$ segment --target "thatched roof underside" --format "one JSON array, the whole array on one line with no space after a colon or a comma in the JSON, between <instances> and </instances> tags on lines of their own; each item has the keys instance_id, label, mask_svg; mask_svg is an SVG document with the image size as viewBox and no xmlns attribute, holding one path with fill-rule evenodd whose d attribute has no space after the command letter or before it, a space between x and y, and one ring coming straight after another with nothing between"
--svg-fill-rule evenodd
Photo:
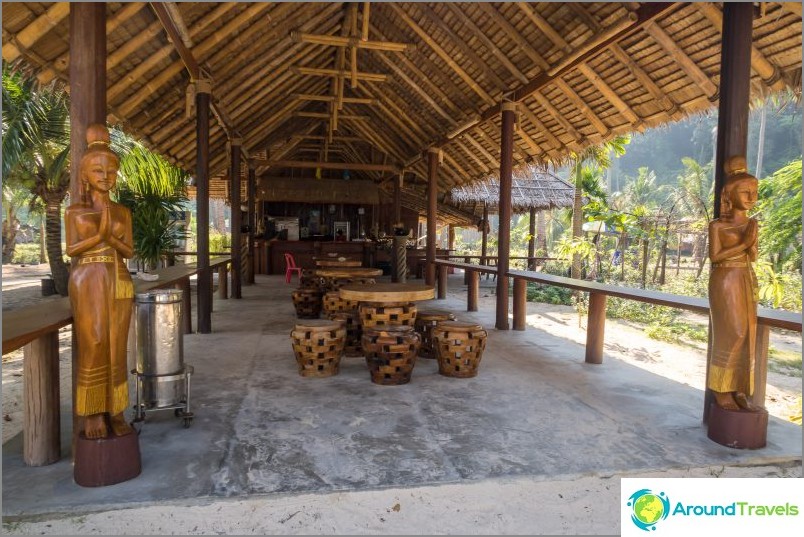
<instances>
[{"instance_id":1,"label":"thatched roof underside","mask_svg":"<svg viewBox=\"0 0 804 537\"><path fill-rule=\"evenodd\" d=\"M441 196L455 187L485 179L500 169L500 102L505 94L521 104L514 146L514 166L562 161L573 152L615 136L670 122L715 106L718 94L722 12L718 3L559 2L545 3L372 3L366 18L362 3L166 3L169 21L183 36L178 44L169 40L155 10L159 4L108 2L107 7L107 94L109 118L191 173L195 171L195 117L185 112L190 75L175 46L183 44L212 83L214 104L210 152L212 175L226 179L228 138L239 137L259 175L290 176L290 168L321 161L349 164L352 174L389 188L391 178L406 170L406 184L423 185L428 174L422 152L434 146L445 152L437 183ZM58 79L69 86L69 5L61 3L3 3L3 60L22 59L36 68L42 81ZM800 86L802 35L801 3L762 3L753 24L752 89L754 95ZM369 41L408 44L403 52L357 48L355 70L367 77L351 83L352 55L350 48L311 42L305 34L360 44L365 30ZM340 170L323 169L324 178L337 178ZM348 74L344 79L322 74L334 71Z\"/></svg>"},{"instance_id":2,"label":"thatched roof underside","mask_svg":"<svg viewBox=\"0 0 804 537\"><path fill-rule=\"evenodd\" d=\"M514 213L525 213L532 209L540 210L558 208L571 207L573 203L574 187L559 177L549 172L533 169L513 178L512 185L512 209ZM471 210L476 213L481 212L484 205L492 212L497 212L499 208L500 190L499 181L495 176L483 181L455 188L450 191L449 200L459 208Z\"/></svg>"}]
</instances>

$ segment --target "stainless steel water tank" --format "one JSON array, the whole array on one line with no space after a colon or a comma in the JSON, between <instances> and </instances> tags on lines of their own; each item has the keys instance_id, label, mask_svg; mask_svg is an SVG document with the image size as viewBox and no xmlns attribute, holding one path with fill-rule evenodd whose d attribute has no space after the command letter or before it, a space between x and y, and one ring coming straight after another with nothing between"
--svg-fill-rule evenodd
<instances>
[{"instance_id":1,"label":"stainless steel water tank","mask_svg":"<svg viewBox=\"0 0 804 537\"><path fill-rule=\"evenodd\" d=\"M184 368L183 351L182 310L182 290L154 290L136 295L135 329L136 339L136 369L142 383L142 403L147 408L158 408L176 405L186 400L186 383L182 373Z\"/></svg>"}]
</instances>

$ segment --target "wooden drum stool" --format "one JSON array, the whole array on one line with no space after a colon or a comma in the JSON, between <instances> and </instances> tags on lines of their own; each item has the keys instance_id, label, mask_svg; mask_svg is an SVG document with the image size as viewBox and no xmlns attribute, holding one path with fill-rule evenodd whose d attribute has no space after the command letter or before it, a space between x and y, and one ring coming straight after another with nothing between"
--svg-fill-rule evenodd
<instances>
[{"instance_id":1,"label":"wooden drum stool","mask_svg":"<svg viewBox=\"0 0 804 537\"><path fill-rule=\"evenodd\" d=\"M487 332L478 324L454 321L441 321L433 328L432 338L439 366L439 373L445 376L461 378L471 378L477 375L479 365L486 342Z\"/></svg>"},{"instance_id":2,"label":"wooden drum stool","mask_svg":"<svg viewBox=\"0 0 804 537\"><path fill-rule=\"evenodd\" d=\"M373 383L384 385L399 385L409 383L419 349L420 339L412 326L384 326L372 328L363 327L362 346Z\"/></svg>"},{"instance_id":3,"label":"wooden drum stool","mask_svg":"<svg viewBox=\"0 0 804 537\"><path fill-rule=\"evenodd\" d=\"M362 332L359 320L359 314L355 311L342 311L338 312L333 312L329 314L330 320L341 322L346 330L346 338L344 348L344 355L349 357L362 356L361 340Z\"/></svg>"},{"instance_id":4,"label":"wooden drum stool","mask_svg":"<svg viewBox=\"0 0 804 537\"><path fill-rule=\"evenodd\" d=\"M360 321L363 329L374 327L401 326L407 326L414 327L417 311L415 303L408 303L404 302L396 303L383 303L361 302L359 306Z\"/></svg>"},{"instance_id":5,"label":"wooden drum stool","mask_svg":"<svg viewBox=\"0 0 804 537\"><path fill-rule=\"evenodd\" d=\"M323 286L322 280L323 279L315 275L315 271L308 269L303 269L300 279L300 283L299 288L321 290Z\"/></svg>"},{"instance_id":6,"label":"wooden drum stool","mask_svg":"<svg viewBox=\"0 0 804 537\"><path fill-rule=\"evenodd\" d=\"M299 374L304 377L328 377L338 374L346 337L346 330L341 322L333 321L319 320L296 324L291 333L292 344L298 366Z\"/></svg>"},{"instance_id":7,"label":"wooden drum stool","mask_svg":"<svg viewBox=\"0 0 804 537\"><path fill-rule=\"evenodd\" d=\"M356 283L354 284L368 285L376 283L375 279L371 278L326 278L326 287L328 291L338 291L342 286L351 284Z\"/></svg>"},{"instance_id":8,"label":"wooden drum stool","mask_svg":"<svg viewBox=\"0 0 804 537\"><path fill-rule=\"evenodd\" d=\"M339 312L357 312L359 302L356 301L341 299L338 291L328 291L323 298L323 308L324 314L328 316L331 314Z\"/></svg>"},{"instance_id":9,"label":"wooden drum stool","mask_svg":"<svg viewBox=\"0 0 804 537\"><path fill-rule=\"evenodd\" d=\"M296 312L298 318L304 318L317 319L320 315L322 304L321 293L318 289L300 288L292 291L292 297Z\"/></svg>"},{"instance_id":10,"label":"wooden drum stool","mask_svg":"<svg viewBox=\"0 0 804 537\"><path fill-rule=\"evenodd\" d=\"M432 331L439 321L453 321L456 319L455 315L449 312L440 310L424 310L417 313L415 321L415 331L420 334L421 342L419 356L424 358L435 359L436 355L432 340Z\"/></svg>"}]
</instances>

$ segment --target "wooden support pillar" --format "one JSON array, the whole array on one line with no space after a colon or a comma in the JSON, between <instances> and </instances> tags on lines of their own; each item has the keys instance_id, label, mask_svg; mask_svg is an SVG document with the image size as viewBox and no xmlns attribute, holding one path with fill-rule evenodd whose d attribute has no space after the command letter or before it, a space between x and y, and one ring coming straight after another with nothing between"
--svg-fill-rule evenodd
<instances>
[{"instance_id":1,"label":"wooden support pillar","mask_svg":"<svg viewBox=\"0 0 804 537\"><path fill-rule=\"evenodd\" d=\"M181 322L184 334L192 334L192 309L191 286L189 277L183 279L175 284L174 288L182 291L182 318Z\"/></svg>"},{"instance_id":2,"label":"wooden support pillar","mask_svg":"<svg viewBox=\"0 0 804 537\"><path fill-rule=\"evenodd\" d=\"M464 280L463 284L468 286L469 280L469 275L470 271L468 270L464 270ZM464 259L464 263L469 264L471 261L469 256L465 256Z\"/></svg>"},{"instance_id":3,"label":"wooden support pillar","mask_svg":"<svg viewBox=\"0 0 804 537\"><path fill-rule=\"evenodd\" d=\"M107 106L106 91L106 3L77 2L70 4L70 63L69 67L70 93L70 114L71 162L76 164L71 166L70 195L73 204L80 199L81 181L79 175L79 162L86 148L86 134L87 126L94 123L106 125Z\"/></svg>"},{"instance_id":4,"label":"wooden support pillar","mask_svg":"<svg viewBox=\"0 0 804 537\"><path fill-rule=\"evenodd\" d=\"M481 254L480 265L487 265L487 238L489 226L488 217L488 210L486 202L483 202L483 217L481 240Z\"/></svg>"},{"instance_id":5,"label":"wooden support pillar","mask_svg":"<svg viewBox=\"0 0 804 537\"><path fill-rule=\"evenodd\" d=\"M228 293L228 264L223 264L218 267L219 284L218 291L218 298L224 300L229 298Z\"/></svg>"},{"instance_id":6,"label":"wooden support pillar","mask_svg":"<svg viewBox=\"0 0 804 537\"><path fill-rule=\"evenodd\" d=\"M508 278L507 273L510 261L510 232L512 208L512 174L514 126L516 118L516 103L504 102L502 106L500 173L499 226L498 237L496 322L495 327L500 330L509 330L508 316L509 300Z\"/></svg>"},{"instance_id":7,"label":"wooden support pillar","mask_svg":"<svg viewBox=\"0 0 804 537\"><path fill-rule=\"evenodd\" d=\"M453 224L448 224L448 260L450 257L454 249L455 237L455 228ZM450 274L454 274L454 268L449 266L448 273Z\"/></svg>"},{"instance_id":8,"label":"wooden support pillar","mask_svg":"<svg viewBox=\"0 0 804 537\"><path fill-rule=\"evenodd\" d=\"M447 295L448 266L438 265L438 280L437 299L446 299Z\"/></svg>"},{"instance_id":9,"label":"wooden support pillar","mask_svg":"<svg viewBox=\"0 0 804 537\"><path fill-rule=\"evenodd\" d=\"M255 210L256 184L256 171L254 166L249 163L248 172L247 197L248 197L248 262L246 284L251 285L255 283L255 264L256 260L255 253L255 242L254 238L255 234L256 219Z\"/></svg>"},{"instance_id":10,"label":"wooden support pillar","mask_svg":"<svg viewBox=\"0 0 804 537\"><path fill-rule=\"evenodd\" d=\"M232 298L237 299L242 298L241 284L242 274L242 245L241 226L242 222L241 201L241 183L240 176L241 148L242 140L238 138L232 138L231 143L230 184L231 216L231 248L232 256L231 289Z\"/></svg>"},{"instance_id":11,"label":"wooden support pillar","mask_svg":"<svg viewBox=\"0 0 804 537\"><path fill-rule=\"evenodd\" d=\"M428 179L427 200L428 204L427 217L427 242L425 276L425 284L431 286L435 284L435 276L436 268L434 264L436 257L436 243L437 233L436 229L437 215L437 180L439 163L441 156L441 150L434 148L428 148Z\"/></svg>"},{"instance_id":12,"label":"wooden support pillar","mask_svg":"<svg viewBox=\"0 0 804 537\"><path fill-rule=\"evenodd\" d=\"M513 287L513 329L516 330L523 331L526 329L527 301L527 280L520 278L514 278Z\"/></svg>"},{"instance_id":13,"label":"wooden support pillar","mask_svg":"<svg viewBox=\"0 0 804 537\"><path fill-rule=\"evenodd\" d=\"M23 379L24 402L23 413L23 460L27 466L43 466L57 462L61 458L60 441L60 429L59 350L58 331L51 331L24 346Z\"/></svg>"},{"instance_id":14,"label":"wooden support pillar","mask_svg":"<svg viewBox=\"0 0 804 537\"><path fill-rule=\"evenodd\" d=\"M715 218L720 217L720 196L725 177L724 164L731 156L746 156L750 89L753 3L724 2L723 7L722 45L721 51L718 126L717 134L715 180L714 213Z\"/></svg>"},{"instance_id":15,"label":"wooden support pillar","mask_svg":"<svg viewBox=\"0 0 804 537\"><path fill-rule=\"evenodd\" d=\"M478 310L479 286L479 272L475 270L469 270L468 273L469 280L468 281L468 288L467 311L473 312Z\"/></svg>"},{"instance_id":16,"label":"wooden support pillar","mask_svg":"<svg viewBox=\"0 0 804 537\"><path fill-rule=\"evenodd\" d=\"M401 192L403 180L403 173L400 173L399 177L394 181L393 200L393 220L391 224L392 229L388 230L389 233L393 233L393 226L401 222Z\"/></svg>"},{"instance_id":17,"label":"wooden support pillar","mask_svg":"<svg viewBox=\"0 0 804 537\"><path fill-rule=\"evenodd\" d=\"M529 215L529 230L528 253L527 270L535 271L535 262L533 258L535 257L536 213L535 208L530 208Z\"/></svg>"},{"instance_id":18,"label":"wooden support pillar","mask_svg":"<svg viewBox=\"0 0 804 537\"><path fill-rule=\"evenodd\" d=\"M197 223L197 264L198 268L197 291L198 295L197 306L198 333L211 333L211 310L212 306L211 285L211 274L209 266L209 123L211 83L206 80L198 80L196 84L196 159Z\"/></svg>"},{"instance_id":19,"label":"wooden support pillar","mask_svg":"<svg viewBox=\"0 0 804 537\"><path fill-rule=\"evenodd\" d=\"M603 352L606 312L606 305L607 295L600 293L590 293L589 300L589 308L587 326L586 357L585 358L586 363L595 364L602 364L603 360Z\"/></svg>"}]
</instances>

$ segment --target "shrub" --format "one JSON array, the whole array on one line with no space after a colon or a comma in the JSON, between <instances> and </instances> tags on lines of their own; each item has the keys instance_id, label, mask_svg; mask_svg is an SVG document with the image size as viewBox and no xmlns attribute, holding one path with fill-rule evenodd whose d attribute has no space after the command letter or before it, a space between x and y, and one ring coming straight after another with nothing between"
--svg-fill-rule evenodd
<instances>
[{"instance_id":1,"label":"shrub","mask_svg":"<svg viewBox=\"0 0 804 537\"><path fill-rule=\"evenodd\" d=\"M21 244L17 243L15 248L14 255L12 259L12 263L17 264L30 264L35 265L45 261L40 259L40 246L37 244Z\"/></svg>"}]
</instances>

